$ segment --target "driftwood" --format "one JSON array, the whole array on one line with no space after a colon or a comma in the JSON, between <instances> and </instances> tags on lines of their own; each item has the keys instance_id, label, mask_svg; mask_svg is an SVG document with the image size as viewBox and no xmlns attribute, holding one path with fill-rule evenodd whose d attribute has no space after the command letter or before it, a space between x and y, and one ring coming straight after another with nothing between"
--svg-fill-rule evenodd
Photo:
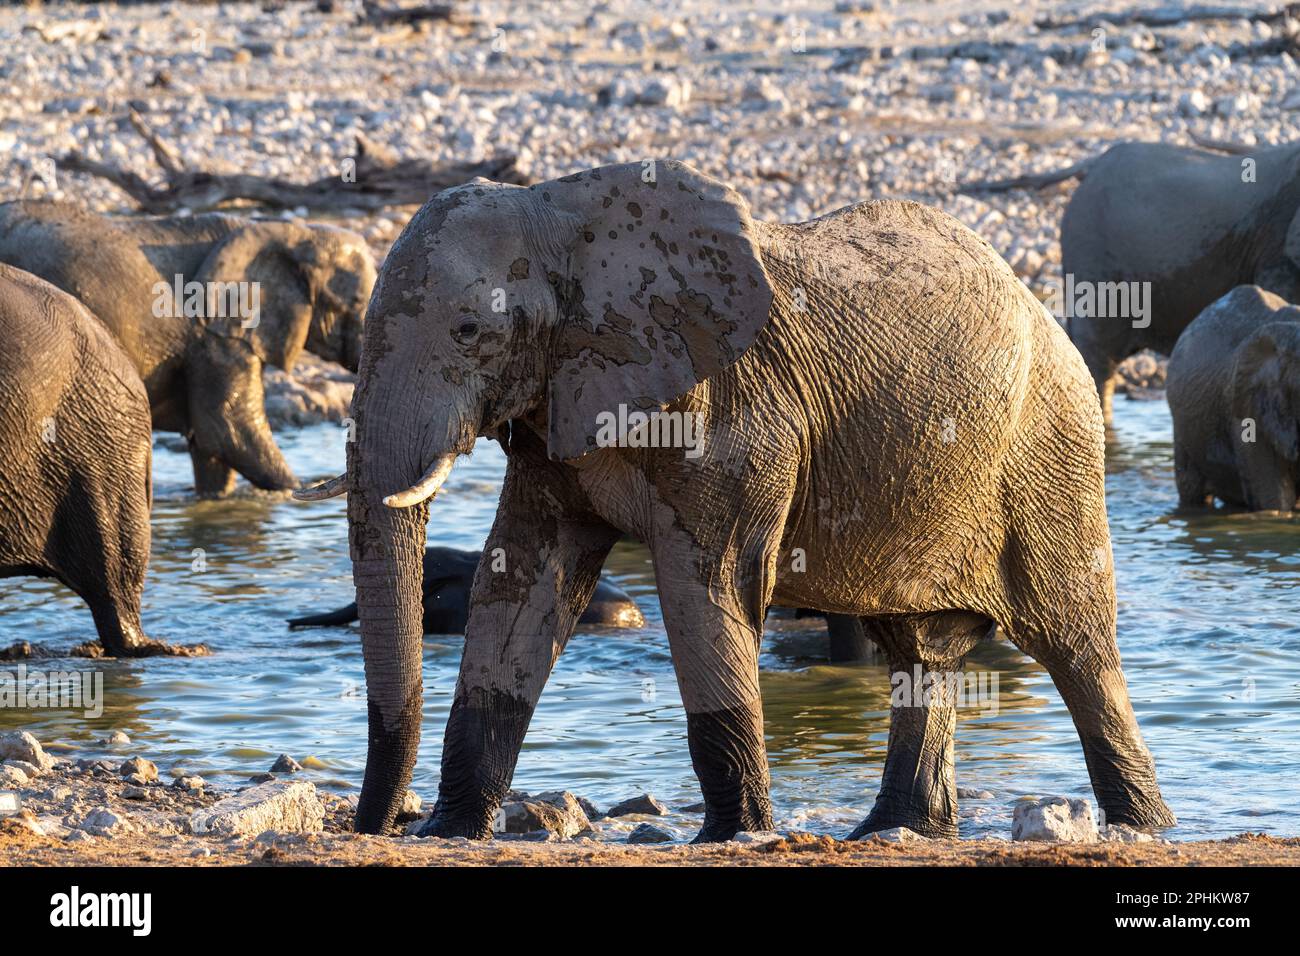
<instances>
[{"instance_id":1,"label":"driftwood","mask_svg":"<svg viewBox=\"0 0 1300 956\"><path fill-rule=\"evenodd\" d=\"M1151 27L1167 27L1189 22L1242 19L1267 23L1280 22L1300 11L1300 2L1268 8L1240 6L1199 5L1188 7L1170 6L1151 8L1136 8L1113 13L1100 13L1074 18L1048 15L1035 20L1035 26L1041 29L1088 29L1103 25L1117 26L1140 25Z\"/></svg>"},{"instance_id":2,"label":"driftwood","mask_svg":"<svg viewBox=\"0 0 1300 956\"><path fill-rule=\"evenodd\" d=\"M250 174L226 174L188 168L176 147L162 139L134 109L129 114L131 124L145 138L165 176L165 185L154 186L136 173L90 159L74 151L56 160L63 170L90 174L110 181L130 196L143 210L156 214L171 213L181 208L208 209L240 199L270 208L287 209L302 207L315 210L369 210L402 205L420 205L437 192L480 176L502 182L522 184L525 180L516 167L514 156L502 155L480 163L457 162L436 164L420 159L400 159L358 133L356 155L344 163L344 171L306 184Z\"/></svg>"},{"instance_id":3,"label":"driftwood","mask_svg":"<svg viewBox=\"0 0 1300 956\"><path fill-rule=\"evenodd\" d=\"M371 26L414 25L418 23L441 22L463 25L473 24L473 19L459 12L450 4L433 3L418 7L391 7L381 6L373 0L363 0L362 9L358 16L358 23Z\"/></svg>"}]
</instances>

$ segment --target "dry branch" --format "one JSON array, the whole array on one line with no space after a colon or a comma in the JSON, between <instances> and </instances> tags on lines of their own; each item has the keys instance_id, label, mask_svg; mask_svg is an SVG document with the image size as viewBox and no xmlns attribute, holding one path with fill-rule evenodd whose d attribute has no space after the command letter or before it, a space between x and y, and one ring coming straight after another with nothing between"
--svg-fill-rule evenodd
<instances>
[{"instance_id":1,"label":"dry branch","mask_svg":"<svg viewBox=\"0 0 1300 956\"><path fill-rule=\"evenodd\" d=\"M472 19L460 13L450 4L431 3L420 7L387 7L381 6L373 0L363 0L362 10L358 15L358 23L371 26L412 25L419 23L442 22L466 25L474 23Z\"/></svg>"},{"instance_id":2,"label":"dry branch","mask_svg":"<svg viewBox=\"0 0 1300 956\"><path fill-rule=\"evenodd\" d=\"M513 156L503 155L479 163L457 162L434 164L422 159L400 159L358 134L356 154L351 160L351 175L334 174L306 184L251 174L224 174L187 167L179 151L153 131L135 110L130 111L130 122L149 144L156 161L165 174L165 185L153 185L134 172L90 159L75 151L58 158L60 169L85 173L113 182L144 210L156 214L171 213L181 208L208 209L240 199L270 208L287 209L302 207L314 210L371 209L405 205L420 205L438 191L480 176L501 182L524 183Z\"/></svg>"},{"instance_id":3,"label":"dry branch","mask_svg":"<svg viewBox=\"0 0 1300 956\"><path fill-rule=\"evenodd\" d=\"M1198 5L1184 8L1172 5L1154 8L1136 8L1113 13L1099 13L1081 17L1058 17L1050 15L1035 19L1035 26L1042 30L1087 29L1103 25L1117 26L1140 25L1151 27L1168 27L1190 22L1221 20L1246 20L1268 23L1279 22L1300 11L1300 4L1292 3L1266 9L1257 7L1239 6Z\"/></svg>"}]
</instances>

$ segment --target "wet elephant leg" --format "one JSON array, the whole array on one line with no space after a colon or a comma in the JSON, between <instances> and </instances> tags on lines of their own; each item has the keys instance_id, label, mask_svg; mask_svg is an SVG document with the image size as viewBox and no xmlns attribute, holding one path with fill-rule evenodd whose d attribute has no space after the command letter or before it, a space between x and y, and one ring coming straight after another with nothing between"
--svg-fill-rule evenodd
<instances>
[{"instance_id":1,"label":"wet elephant leg","mask_svg":"<svg viewBox=\"0 0 1300 956\"><path fill-rule=\"evenodd\" d=\"M195 493L199 498L219 498L227 496L233 491L236 481L236 472L217 457L205 453L197 448L191 438L188 443L193 469Z\"/></svg>"},{"instance_id":2,"label":"wet elephant leg","mask_svg":"<svg viewBox=\"0 0 1300 956\"><path fill-rule=\"evenodd\" d=\"M1107 647L1090 642L1069 648L1050 642L1033 654L1046 667L1071 714L1081 742L1094 793L1103 812L1103 823L1121 823L1144 829L1172 826L1176 821L1161 796L1152 759L1139 730L1113 638Z\"/></svg>"},{"instance_id":3,"label":"wet elephant leg","mask_svg":"<svg viewBox=\"0 0 1300 956\"><path fill-rule=\"evenodd\" d=\"M772 828L769 778L758 677L758 660L765 600L753 590L740 587L718 591L718 583L728 577L706 573L702 582L693 571L698 566L686 550L659 544L653 550L659 592L675 670L687 716L688 743L693 766L700 784L706 813L703 826L693 843L725 841L742 831L760 831ZM757 570L743 576L751 581L762 576Z\"/></svg>"},{"instance_id":4,"label":"wet elephant leg","mask_svg":"<svg viewBox=\"0 0 1300 956\"><path fill-rule=\"evenodd\" d=\"M848 836L858 840L874 832L903 826L927 837L956 838L958 830L954 762L954 738L960 690L964 683L962 664L969 649L993 627L991 621L962 611L863 620L864 628L884 650L891 672L891 715L887 755L879 793L869 817Z\"/></svg>"},{"instance_id":5,"label":"wet elephant leg","mask_svg":"<svg viewBox=\"0 0 1300 956\"><path fill-rule=\"evenodd\" d=\"M878 647L870 636L865 624L861 619L853 615L827 613L825 617L827 625L829 650L829 661L837 663L867 661L875 659L878 653Z\"/></svg>"},{"instance_id":6,"label":"wet elephant leg","mask_svg":"<svg viewBox=\"0 0 1300 956\"><path fill-rule=\"evenodd\" d=\"M591 595L606 556L619 534L604 523L575 522L546 514L544 506L516 476L510 476L475 579L460 674L445 733L439 793L433 816L421 831L420 836L490 838L493 820L508 790L525 732L546 680ZM504 549L503 570L492 570L492 556L496 548Z\"/></svg>"}]
</instances>

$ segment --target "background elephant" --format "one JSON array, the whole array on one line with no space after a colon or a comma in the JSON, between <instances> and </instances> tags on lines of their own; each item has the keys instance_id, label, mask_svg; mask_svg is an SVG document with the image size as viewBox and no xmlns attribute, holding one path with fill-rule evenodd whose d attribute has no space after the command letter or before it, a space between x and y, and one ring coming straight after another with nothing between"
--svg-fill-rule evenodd
<instances>
[{"instance_id":1,"label":"background elephant","mask_svg":"<svg viewBox=\"0 0 1300 956\"><path fill-rule=\"evenodd\" d=\"M355 370L360 347L363 313L375 278L372 257L361 236L336 228L275 221L252 221L221 214L176 218L112 218L90 213L73 204L40 201L0 203L0 260L30 271L79 298L110 329L133 362L149 393L153 428L187 435L198 495L221 497L232 489L236 470L258 487L273 490L294 487L294 477L272 437L263 405L262 365L289 369L303 347ZM175 296L178 275L184 283L243 283L246 305L261 300L255 327L229 307L225 318L213 315L220 307L185 312L187 295Z\"/></svg>"},{"instance_id":2,"label":"background elephant","mask_svg":"<svg viewBox=\"0 0 1300 956\"><path fill-rule=\"evenodd\" d=\"M1061 230L1062 270L1075 283L1150 282L1149 315L1135 320L1127 316L1074 316L1069 319L1070 334L1092 373L1109 423L1115 368L1124 358L1147 347L1169 355L1180 334L1203 309L1238 285L1255 283L1292 301L1300 300L1300 143L1261 149L1247 156L1227 155L1160 143L1124 143L1113 147L1091 164L1064 212Z\"/></svg>"},{"instance_id":3,"label":"background elephant","mask_svg":"<svg viewBox=\"0 0 1300 956\"><path fill-rule=\"evenodd\" d=\"M1172 824L1129 702L1115 639L1115 596L1104 495L1103 424L1086 370L1061 329L991 248L952 217L907 201L866 202L796 226L753 223L739 194L679 162L651 161L595 169L525 188L479 180L437 195L412 218L385 261L370 305L345 475L298 494L313 499L346 492L369 701L369 755L355 827L380 833L392 824L415 761L421 722L421 564L430 500L478 435L497 435L509 460L488 550L503 548L511 573L476 576L459 679L446 730L438 802L424 834L488 838L536 702L615 541L626 532L649 546L687 720L689 748L706 809L699 841L772 826L757 654L767 607L774 603L870 618L894 672L959 673L966 651L998 622L1012 642L1046 666L1075 719L1096 795L1110 820L1146 827ZM853 835L901 825L928 834L956 835L953 739L957 701L946 678L927 707L895 706L882 785L872 813ZM610 415L637 426L610 436ZM642 423L632 413L667 413Z\"/></svg>"},{"instance_id":4,"label":"background elephant","mask_svg":"<svg viewBox=\"0 0 1300 956\"><path fill-rule=\"evenodd\" d=\"M151 436L148 401L141 380L113 338L77 300L36 277L0 263L0 434L0 576L32 575L55 578L78 594L90 607L103 649L114 656L135 656L170 649L145 637L140 622L141 593L149 557Z\"/></svg>"},{"instance_id":5,"label":"background elephant","mask_svg":"<svg viewBox=\"0 0 1300 956\"><path fill-rule=\"evenodd\" d=\"M1294 510L1300 458L1300 308L1257 286L1240 286L1213 303L1186 329L1175 348L1169 364L1167 396L1173 418L1175 467L1180 503L1185 506L1203 506L1215 499L1254 510Z\"/></svg>"},{"instance_id":6,"label":"background elephant","mask_svg":"<svg viewBox=\"0 0 1300 956\"><path fill-rule=\"evenodd\" d=\"M467 623L471 589L482 552L428 546L425 551L422 576L423 598L423 629L426 634L463 634ZM598 581L591 600L578 619L579 624L635 628L644 627L645 620L633 599L624 591L603 578ZM357 606L354 602L338 610L289 620L289 627L327 626L348 624L358 619Z\"/></svg>"}]
</instances>

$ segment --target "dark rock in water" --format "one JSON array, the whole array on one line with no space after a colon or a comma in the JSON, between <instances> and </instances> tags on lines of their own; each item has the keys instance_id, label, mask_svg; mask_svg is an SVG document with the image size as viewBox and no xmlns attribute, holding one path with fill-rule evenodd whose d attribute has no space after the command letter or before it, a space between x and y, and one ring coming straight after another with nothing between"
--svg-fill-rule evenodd
<instances>
[{"instance_id":1,"label":"dark rock in water","mask_svg":"<svg viewBox=\"0 0 1300 956\"><path fill-rule=\"evenodd\" d=\"M626 842L630 844L652 844L673 842L674 837L666 831L649 823L641 823L629 835Z\"/></svg>"},{"instance_id":2,"label":"dark rock in water","mask_svg":"<svg viewBox=\"0 0 1300 956\"><path fill-rule=\"evenodd\" d=\"M598 809L594 803L584 797L578 796L576 798L579 805L587 816L589 820L597 820L604 816Z\"/></svg>"},{"instance_id":3,"label":"dark rock in water","mask_svg":"<svg viewBox=\"0 0 1300 956\"><path fill-rule=\"evenodd\" d=\"M973 799L986 800L995 798L995 794L990 791L976 788L964 787L957 787L957 795L959 799Z\"/></svg>"},{"instance_id":4,"label":"dark rock in water","mask_svg":"<svg viewBox=\"0 0 1300 956\"><path fill-rule=\"evenodd\" d=\"M688 813L704 813L706 809L704 802L699 802L678 808L679 812Z\"/></svg>"},{"instance_id":5,"label":"dark rock in water","mask_svg":"<svg viewBox=\"0 0 1300 956\"><path fill-rule=\"evenodd\" d=\"M264 772L250 776L248 779L251 784L261 784L276 779L275 775L272 773Z\"/></svg>"},{"instance_id":6,"label":"dark rock in water","mask_svg":"<svg viewBox=\"0 0 1300 956\"><path fill-rule=\"evenodd\" d=\"M658 816L667 815L669 811L667 807L647 793L631 799L623 801L613 806L607 811L606 816L612 818L635 814Z\"/></svg>"},{"instance_id":7,"label":"dark rock in water","mask_svg":"<svg viewBox=\"0 0 1300 956\"><path fill-rule=\"evenodd\" d=\"M286 754L281 754L269 770L273 773L296 773L302 771L303 767L293 758Z\"/></svg>"}]
</instances>

